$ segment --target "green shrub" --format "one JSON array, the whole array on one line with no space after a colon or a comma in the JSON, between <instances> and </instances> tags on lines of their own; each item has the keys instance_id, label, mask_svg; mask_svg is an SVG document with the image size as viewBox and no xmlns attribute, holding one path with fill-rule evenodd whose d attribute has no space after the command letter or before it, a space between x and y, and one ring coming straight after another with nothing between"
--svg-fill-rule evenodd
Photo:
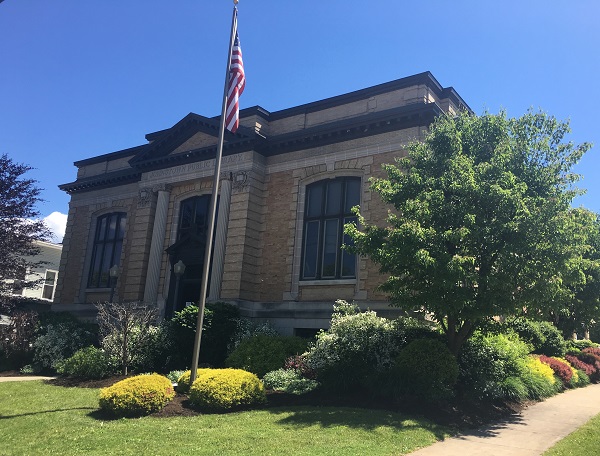
<instances>
[{"instance_id":1,"label":"green shrub","mask_svg":"<svg viewBox=\"0 0 600 456\"><path fill-rule=\"evenodd\" d=\"M404 348L400 352L396 358L394 371L399 379L401 391L410 393L428 399L437 399L451 396L458 377L458 363L446 345L439 341L432 339L419 339L411 342Z\"/></svg>"},{"instance_id":2,"label":"green shrub","mask_svg":"<svg viewBox=\"0 0 600 456\"><path fill-rule=\"evenodd\" d=\"M475 397L479 399L497 399L505 397L506 389L502 382L511 377L519 378L521 374L521 366L529 351L529 346L521 340L516 333L502 334L484 334L478 331L464 344L458 358L459 366L459 379L458 384L463 394Z\"/></svg>"},{"instance_id":3,"label":"green shrub","mask_svg":"<svg viewBox=\"0 0 600 456\"><path fill-rule=\"evenodd\" d=\"M197 378L190 388L190 402L203 410L221 412L266 402L266 396L264 386L257 376L249 372L238 369L211 369Z\"/></svg>"},{"instance_id":4,"label":"green shrub","mask_svg":"<svg viewBox=\"0 0 600 456\"><path fill-rule=\"evenodd\" d=\"M392 365L395 357L401 348L403 334L392 320L378 317L374 311L359 312L356 307L349 304L344 301L338 301L334 307L330 329L318 333L306 356L306 361L309 367L317 372L318 379L322 384L324 388L339 391L349 390L368 385L373 373L388 370Z\"/></svg>"},{"instance_id":5,"label":"green shrub","mask_svg":"<svg viewBox=\"0 0 600 456\"><path fill-rule=\"evenodd\" d=\"M227 355L231 347L233 347L239 320L239 310L237 306L221 302L207 303L204 315L199 363L214 366L223 366ZM180 369L190 366L191 362L198 315L198 307L193 305L176 312L171 320L165 322L164 326L169 340L161 345L170 347L163 357L163 363L166 369ZM166 357L167 363L164 362Z\"/></svg>"},{"instance_id":6,"label":"green shrub","mask_svg":"<svg viewBox=\"0 0 600 456\"><path fill-rule=\"evenodd\" d=\"M234 305L222 302L216 302L214 303L207 303L207 307L212 313L211 317L206 320L206 324L202 332L202 349L199 361L216 367L222 367L232 346L237 329L240 316L239 308Z\"/></svg>"},{"instance_id":7,"label":"green shrub","mask_svg":"<svg viewBox=\"0 0 600 456\"><path fill-rule=\"evenodd\" d=\"M511 321L507 321L504 326L516 332L521 340L531 345L533 350L538 350L544 345L546 338L544 335L538 322L523 317L519 317Z\"/></svg>"},{"instance_id":8,"label":"green shrub","mask_svg":"<svg viewBox=\"0 0 600 456\"><path fill-rule=\"evenodd\" d=\"M511 401L520 402L528 399L529 395L529 391L527 387L519 377L515 377L511 376L498 382L497 386L498 396Z\"/></svg>"},{"instance_id":9,"label":"green shrub","mask_svg":"<svg viewBox=\"0 0 600 456\"><path fill-rule=\"evenodd\" d=\"M168 354L167 350L172 349L169 345L168 334L164 325L161 324L156 326L152 325L148 328L145 340L137 347L136 354L131 363L131 368L136 372L153 372L164 373L168 368L164 365Z\"/></svg>"},{"instance_id":10,"label":"green shrub","mask_svg":"<svg viewBox=\"0 0 600 456\"><path fill-rule=\"evenodd\" d=\"M186 372L182 370L173 370L166 374L166 377L173 383L178 383L179 378Z\"/></svg>"},{"instance_id":11,"label":"green shrub","mask_svg":"<svg viewBox=\"0 0 600 456\"><path fill-rule=\"evenodd\" d=\"M169 379L163 376L156 374L141 375L125 379L107 388L101 389L99 403L100 409L114 416L127 417L146 415L160 410L175 396L175 392Z\"/></svg>"},{"instance_id":12,"label":"green shrub","mask_svg":"<svg viewBox=\"0 0 600 456\"><path fill-rule=\"evenodd\" d=\"M588 339L583 339L579 340L567 339L565 343L567 353L573 351L580 351L590 347L598 347L598 344L593 342Z\"/></svg>"},{"instance_id":13,"label":"green shrub","mask_svg":"<svg viewBox=\"0 0 600 456\"><path fill-rule=\"evenodd\" d=\"M533 352L537 354L542 354L551 357L553 356L560 357L564 356L566 349L565 341L560 330L550 323L545 321L535 321L520 317L505 324L504 326L509 328L517 333L521 340L529 344L533 347Z\"/></svg>"},{"instance_id":14,"label":"green shrub","mask_svg":"<svg viewBox=\"0 0 600 456\"><path fill-rule=\"evenodd\" d=\"M190 382L191 378L191 370L186 370L188 371L183 372L177 380L177 384L176 391L182 394L188 394L191 384ZM202 375L210 371L210 369L206 368L197 369L196 378L198 378Z\"/></svg>"},{"instance_id":15,"label":"green shrub","mask_svg":"<svg viewBox=\"0 0 600 456\"><path fill-rule=\"evenodd\" d=\"M535 353L550 356L561 357L565 355L566 351L566 343L560 331L555 326L548 322L539 322L540 329L545 338L544 343L538 348L536 348Z\"/></svg>"},{"instance_id":16,"label":"green shrub","mask_svg":"<svg viewBox=\"0 0 600 456\"><path fill-rule=\"evenodd\" d=\"M109 358L104 351L93 346L89 346L75 352L71 357L57 364L57 372L62 375L66 375L86 379L99 379L109 376L115 372L115 365L111 363Z\"/></svg>"},{"instance_id":17,"label":"green shrub","mask_svg":"<svg viewBox=\"0 0 600 456\"><path fill-rule=\"evenodd\" d=\"M281 334L268 322L257 322L247 318L241 318L237 319L236 324L236 329L229 352L233 351L242 341L257 335L277 336Z\"/></svg>"},{"instance_id":18,"label":"green shrub","mask_svg":"<svg viewBox=\"0 0 600 456\"><path fill-rule=\"evenodd\" d=\"M76 321L70 321L66 320L55 324L50 324L41 330L42 332L33 343L34 353L34 362L45 369L56 369L57 364L70 357L78 350L84 347L94 344L97 340L97 334L92 331L90 325Z\"/></svg>"},{"instance_id":19,"label":"green shrub","mask_svg":"<svg viewBox=\"0 0 600 456\"><path fill-rule=\"evenodd\" d=\"M33 375L37 374L36 369L31 365L29 364L24 366L19 370L20 374L25 375Z\"/></svg>"},{"instance_id":20,"label":"green shrub","mask_svg":"<svg viewBox=\"0 0 600 456\"><path fill-rule=\"evenodd\" d=\"M244 369L259 376L264 376L267 372L275 370L282 367L287 359L291 356L303 353L307 348L308 342L304 339L298 337L284 336L256 335L242 341L226 360L224 364L228 367Z\"/></svg>"},{"instance_id":21,"label":"green shrub","mask_svg":"<svg viewBox=\"0 0 600 456\"><path fill-rule=\"evenodd\" d=\"M265 387L276 391L282 391L287 393L299 395L307 393L316 389L319 385L317 381L303 377L301 373L294 369L282 369L284 368L269 372L263 377L263 382Z\"/></svg>"},{"instance_id":22,"label":"green shrub","mask_svg":"<svg viewBox=\"0 0 600 456\"><path fill-rule=\"evenodd\" d=\"M576 369L576 373L573 376L571 382L573 387L582 387L586 386L590 384L590 379L589 377L584 371Z\"/></svg>"}]
</instances>

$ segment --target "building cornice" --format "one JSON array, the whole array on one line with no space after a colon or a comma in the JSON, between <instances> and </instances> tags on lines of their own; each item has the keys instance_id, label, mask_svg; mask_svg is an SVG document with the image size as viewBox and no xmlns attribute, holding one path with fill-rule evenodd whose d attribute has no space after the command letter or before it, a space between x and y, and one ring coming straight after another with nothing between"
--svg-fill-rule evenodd
<instances>
[{"instance_id":1,"label":"building cornice","mask_svg":"<svg viewBox=\"0 0 600 456\"><path fill-rule=\"evenodd\" d=\"M332 144L414 127L430 125L437 116L444 114L444 109L439 104L422 100L417 102L386 110L372 112L265 138L253 128L241 126L234 135L226 130L223 157L250 151L269 157L296 151L316 148ZM191 112L172 127L146 135L147 144L75 162L76 166L80 167L129 157L129 168L79 179L71 183L60 185L60 189L69 193L82 192L116 186L140 181L142 174L146 172L215 159L217 144L173 153L198 132L214 137L216 143L219 127L219 117L209 118ZM426 85L440 101L449 100L459 109L471 110L452 87L443 88L429 71L419 74L322 100L270 113L259 106L244 109L240 113L240 118L258 116L269 122L337 107L406 88Z\"/></svg>"},{"instance_id":2,"label":"building cornice","mask_svg":"<svg viewBox=\"0 0 600 456\"><path fill-rule=\"evenodd\" d=\"M64 191L70 194L100 189L137 182L141 179L141 172L133 169L126 169L124 170L116 171L80 179L70 183L59 185L59 189Z\"/></svg>"}]
</instances>

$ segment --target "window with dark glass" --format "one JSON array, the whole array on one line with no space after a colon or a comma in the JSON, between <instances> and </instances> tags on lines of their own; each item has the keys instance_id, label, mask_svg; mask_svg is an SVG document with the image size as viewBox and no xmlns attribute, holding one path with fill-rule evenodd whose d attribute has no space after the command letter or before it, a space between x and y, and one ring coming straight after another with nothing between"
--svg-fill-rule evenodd
<instances>
[{"instance_id":1,"label":"window with dark glass","mask_svg":"<svg viewBox=\"0 0 600 456\"><path fill-rule=\"evenodd\" d=\"M180 208L180 220L177 237L177 241L187 236L200 236L205 237L208 223L208 216L210 199L210 195L202 195L204 196L193 197L186 200L182 201Z\"/></svg>"},{"instance_id":2,"label":"window with dark glass","mask_svg":"<svg viewBox=\"0 0 600 456\"><path fill-rule=\"evenodd\" d=\"M107 288L112 286L109 270L113 265L118 265L120 260L125 230L126 218L126 214L118 212L104 215L98 218L94 237L94 241L91 264L88 282L88 288Z\"/></svg>"},{"instance_id":3,"label":"window with dark glass","mask_svg":"<svg viewBox=\"0 0 600 456\"><path fill-rule=\"evenodd\" d=\"M343 233L344 225L352 222L356 223L357 219L350 209L360 203L361 179L353 177L344 177L333 179L323 180L307 186L306 191L303 238L302 270L301 274L302 280L340 279L356 278L356 261L354 255L341 248L342 244L351 245L351 239Z\"/></svg>"}]
</instances>

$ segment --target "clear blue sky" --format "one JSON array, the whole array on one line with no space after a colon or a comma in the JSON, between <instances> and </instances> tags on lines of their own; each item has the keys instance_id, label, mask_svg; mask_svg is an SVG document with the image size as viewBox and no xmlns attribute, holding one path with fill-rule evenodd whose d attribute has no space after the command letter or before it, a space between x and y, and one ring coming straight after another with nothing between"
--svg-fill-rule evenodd
<instances>
[{"instance_id":1,"label":"clear blue sky","mask_svg":"<svg viewBox=\"0 0 600 456\"><path fill-rule=\"evenodd\" d=\"M575 203L600 213L599 107L600 43L600 3L595 0L560 1L508 0L503 2L430 0L414 2L314 0L295 1L239 0L239 30L248 82L240 107L259 105L272 112L430 70L443 86L453 86L477 114L505 108L510 116L521 116L529 107L540 108L561 119L571 119L572 141L597 143L576 169L585 176L579 185L589 192ZM4 0L0 5L0 152L36 168L29 175L39 181L45 202L39 206L42 214L67 213L69 196L56 187L76 179L74 161L142 144L146 133L170 127L190 112L214 117L220 110L232 5L230 0L119 1L89 2L78 0Z\"/></svg>"}]
</instances>

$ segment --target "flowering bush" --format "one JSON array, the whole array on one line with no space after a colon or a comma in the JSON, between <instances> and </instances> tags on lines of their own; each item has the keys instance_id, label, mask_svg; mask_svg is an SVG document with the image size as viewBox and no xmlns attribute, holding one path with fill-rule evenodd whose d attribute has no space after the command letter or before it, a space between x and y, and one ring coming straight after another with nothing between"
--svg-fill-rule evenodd
<instances>
[{"instance_id":1,"label":"flowering bush","mask_svg":"<svg viewBox=\"0 0 600 456\"><path fill-rule=\"evenodd\" d=\"M319 384L315 381L304 377L295 369L280 369L264 374L263 381L265 387L277 391L281 391L292 394L304 394L317 388Z\"/></svg>"},{"instance_id":2,"label":"flowering bush","mask_svg":"<svg viewBox=\"0 0 600 456\"><path fill-rule=\"evenodd\" d=\"M400 348L397 342L397 332L394 323L387 319L378 317L374 311L359 312L351 305L339 300L333 314L329 331L322 331L317 334L316 339L306 355L307 365L318 373L318 379L326 386L332 386L336 388L348 389L360 384L375 371L380 371L390 368Z\"/></svg>"},{"instance_id":3,"label":"flowering bush","mask_svg":"<svg viewBox=\"0 0 600 456\"><path fill-rule=\"evenodd\" d=\"M141 375L125 379L107 388L101 389L99 403L100 409L113 415L118 416L135 416L146 415L161 409L175 396L175 392L173 388L170 380L163 376L156 374L149 375Z\"/></svg>"},{"instance_id":4,"label":"flowering bush","mask_svg":"<svg viewBox=\"0 0 600 456\"><path fill-rule=\"evenodd\" d=\"M545 355L540 355L539 360L550 367L562 382L565 387L571 385L571 381L573 376L573 370L571 366L565 361L555 358L549 357Z\"/></svg>"},{"instance_id":5,"label":"flowering bush","mask_svg":"<svg viewBox=\"0 0 600 456\"><path fill-rule=\"evenodd\" d=\"M373 388L375 393L382 388L380 376L387 377L394 363L395 358L403 347L415 337L437 337L437 333L423 323L411 318L401 318L394 320L378 317L374 311L360 312L357 306L339 299L334 307L330 329L319 332L309 350L304 356L307 366L317 372L317 378L325 389L348 390L358 387Z\"/></svg>"},{"instance_id":6,"label":"flowering bush","mask_svg":"<svg viewBox=\"0 0 600 456\"><path fill-rule=\"evenodd\" d=\"M207 369L192 385L189 392L190 402L195 405L205 410L221 412L244 406L248 406L265 402L266 398L264 386L257 376L249 372L238 369Z\"/></svg>"}]
</instances>

